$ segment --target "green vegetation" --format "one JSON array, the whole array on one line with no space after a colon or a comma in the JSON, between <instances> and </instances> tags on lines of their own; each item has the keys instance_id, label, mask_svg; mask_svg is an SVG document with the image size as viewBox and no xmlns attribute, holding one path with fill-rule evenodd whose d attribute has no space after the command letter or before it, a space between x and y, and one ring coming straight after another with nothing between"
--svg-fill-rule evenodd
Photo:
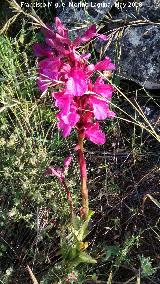
<instances>
[{"instance_id":1,"label":"green vegetation","mask_svg":"<svg viewBox=\"0 0 160 284\"><path fill-rule=\"evenodd\" d=\"M75 208L79 208L79 170L74 149L75 133L67 139L62 139L57 130L55 115L55 110L52 106L52 101L48 95L41 96L36 85L36 64L31 45L36 41L37 32L28 29L28 25L23 18L21 26L15 36L10 36L9 31L0 35L0 181L0 284L22 284L35 283L27 269L28 265L39 284L74 283L82 284L101 283L111 284L122 283L132 283L136 284L159 283L160 259L160 217L158 165L159 161L159 156L157 152L159 140L158 131L158 120L152 123L145 113L145 107L151 105L159 111L159 103L157 94L148 92L134 83L126 80L113 78L113 82L118 89L113 100L113 107L117 114L117 118L112 122L104 122L103 127L109 137L105 146L95 147L86 141L85 148L87 158L90 199L90 208L95 212L90 222L88 232L85 222L81 225L79 218L75 216L69 224L70 211L66 196L61 186L55 178L43 176L46 168L51 165L61 166L64 159L69 153L73 153L74 159L67 177ZM72 269L64 260L73 262Z\"/></svg>"}]
</instances>

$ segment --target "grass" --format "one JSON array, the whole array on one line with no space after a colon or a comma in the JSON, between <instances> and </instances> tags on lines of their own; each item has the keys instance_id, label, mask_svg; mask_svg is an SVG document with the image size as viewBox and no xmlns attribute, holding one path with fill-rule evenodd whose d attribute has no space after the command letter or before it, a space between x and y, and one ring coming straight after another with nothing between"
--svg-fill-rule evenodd
<instances>
[{"instance_id":1,"label":"grass","mask_svg":"<svg viewBox=\"0 0 160 284\"><path fill-rule=\"evenodd\" d=\"M36 86L36 81L35 59L32 53L32 46L36 39L36 34L35 30L27 31L28 23L23 21L21 30L13 38L3 33L0 37L0 158L0 183L1 191L0 196L1 206L0 229L0 257L2 265L0 269L0 284L31 283L31 277L27 269L27 264L40 284L65 283L65 278L68 272L62 261L59 251L60 236L62 237L62 228L68 227L69 208L65 194L56 179L44 177L44 172L47 166L52 165L62 166L63 160L73 149L74 134L70 138L63 140L57 130L54 115L55 111L51 109L51 101L49 96L42 97ZM146 284L159 282L159 243L160 239L159 214L159 190L158 167L159 159L156 148L159 141L157 129L158 122L151 123L150 119L145 112L145 108L150 104L159 108L159 102L154 94L148 92L136 84L121 78L113 101L113 107L117 114L117 118L112 122L105 121L102 125L108 136L107 142L104 146L98 147L86 142L85 147L88 167L90 206L95 212L89 228L89 234L86 239L89 244L89 250L97 261L96 265L80 265L72 272L79 277L77 283L105 283L110 284L123 283ZM68 180L73 199L78 213L79 203L79 172L75 153L74 160L68 175ZM94 52L94 57L98 55Z\"/></svg>"},{"instance_id":2,"label":"grass","mask_svg":"<svg viewBox=\"0 0 160 284\"><path fill-rule=\"evenodd\" d=\"M1 75L3 79L1 85L1 111L0 115L1 125L1 137L0 141L1 153L1 164L0 168L1 176L1 223L2 258L4 265L3 270L8 267L10 262L5 264L5 257L3 252L7 255L9 250L14 251L13 247L22 242L21 238L28 238L27 243L31 245L31 248L25 251L25 244L22 244L23 253L19 256L16 254L20 261L32 255L37 254L37 250L35 245L38 241L38 234L46 236L46 241L48 240L47 233L50 229L52 222L64 222L69 214L69 210L65 195L62 191L57 181L44 177L44 172L47 166L51 164L57 164L61 165L64 157L68 154L70 150L69 141L63 141L55 129L55 121L53 113L48 105L49 103L46 98L44 100L36 99L38 90L35 85L35 68L29 67L30 63L28 58L28 54L25 54L26 61L24 63L22 47L17 40L10 39L5 36L0 37L0 45L6 48L1 48ZM50 244L46 248L46 252L43 256L44 260L47 256ZM72 190L76 190L74 179L72 182ZM25 230L28 230L29 237L26 235ZM29 47L28 51L30 55L31 50ZM19 226L17 234L16 226ZM19 236L19 230L22 231ZM13 238L13 244L10 243ZM13 237L16 233L17 237ZM74 199L77 199L76 194ZM33 236L35 239L33 243ZM15 257L13 253L12 257Z\"/></svg>"}]
</instances>

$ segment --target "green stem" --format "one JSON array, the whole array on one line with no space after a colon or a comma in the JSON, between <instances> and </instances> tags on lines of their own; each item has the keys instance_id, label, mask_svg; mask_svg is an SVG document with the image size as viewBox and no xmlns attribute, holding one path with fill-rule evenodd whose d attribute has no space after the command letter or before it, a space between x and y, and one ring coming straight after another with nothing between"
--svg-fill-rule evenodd
<instances>
[{"instance_id":1,"label":"green stem","mask_svg":"<svg viewBox=\"0 0 160 284\"><path fill-rule=\"evenodd\" d=\"M71 212L72 215L73 213L73 203L71 195L69 190L68 189L67 185L66 184L65 180L62 180L62 184L67 195L67 199L69 203Z\"/></svg>"}]
</instances>

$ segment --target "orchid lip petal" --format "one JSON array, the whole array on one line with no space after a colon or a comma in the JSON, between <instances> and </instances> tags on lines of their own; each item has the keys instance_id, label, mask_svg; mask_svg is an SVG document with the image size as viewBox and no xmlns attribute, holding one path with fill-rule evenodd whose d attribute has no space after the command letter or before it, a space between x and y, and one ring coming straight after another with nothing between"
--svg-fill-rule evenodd
<instances>
[{"instance_id":1,"label":"orchid lip petal","mask_svg":"<svg viewBox=\"0 0 160 284\"><path fill-rule=\"evenodd\" d=\"M69 170L68 169L73 159L73 156L72 155L68 156L66 159L65 157L64 164L64 170L65 172Z\"/></svg>"},{"instance_id":2,"label":"orchid lip petal","mask_svg":"<svg viewBox=\"0 0 160 284\"><path fill-rule=\"evenodd\" d=\"M87 85L86 76L83 70L77 68L73 68L70 74L70 76L66 84L66 91L68 94L72 94L74 96L82 96L85 92L87 89Z\"/></svg>"},{"instance_id":3,"label":"orchid lip petal","mask_svg":"<svg viewBox=\"0 0 160 284\"><path fill-rule=\"evenodd\" d=\"M61 182L64 177L64 170L60 168L56 168L50 167L48 168L47 168L45 172L45 176L53 176L57 177Z\"/></svg>"},{"instance_id":4,"label":"orchid lip petal","mask_svg":"<svg viewBox=\"0 0 160 284\"><path fill-rule=\"evenodd\" d=\"M97 144L101 145L105 143L105 135L99 127L99 124L97 123L93 124L90 127L86 128L85 133L86 137L92 142L96 144Z\"/></svg>"},{"instance_id":5,"label":"orchid lip petal","mask_svg":"<svg viewBox=\"0 0 160 284\"><path fill-rule=\"evenodd\" d=\"M115 65L111 63L111 59L109 57L105 57L105 59L103 60L98 62L95 66L95 70L101 71L102 70L114 70L115 69Z\"/></svg>"}]
</instances>

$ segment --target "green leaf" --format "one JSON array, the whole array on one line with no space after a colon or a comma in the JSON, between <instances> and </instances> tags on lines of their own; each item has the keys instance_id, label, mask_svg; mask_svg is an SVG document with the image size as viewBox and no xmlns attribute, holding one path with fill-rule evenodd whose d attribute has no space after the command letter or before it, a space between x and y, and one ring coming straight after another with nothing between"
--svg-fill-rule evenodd
<instances>
[{"instance_id":1,"label":"green leaf","mask_svg":"<svg viewBox=\"0 0 160 284\"><path fill-rule=\"evenodd\" d=\"M18 40L19 40L19 41L22 45L24 42L24 34L21 34Z\"/></svg>"},{"instance_id":2,"label":"green leaf","mask_svg":"<svg viewBox=\"0 0 160 284\"><path fill-rule=\"evenodd\" d=\"M81 251L83 252L80 252L79 258L79 262L86 263L96 264L98 262L96 260L86 253L87 252Z\"/></svg>"},{"instance_id":3,"label":"green leaf","mask_svg":"<svg viewBox=\"0 0 160 284\"><path fill-rule=\"evenodd\" d=\"M91 277L92 280L96 282L98 279L97 275L96 274L95 272Z\"/></svg>"},{"instance_id":4,"label":"green leaf","mask_svg":"<svg viewBox=\"0 0 160 284\"><path fill-rule=\"evenodd\" d=\"M119 247L115 245L111 246L107 246L105 253L105 257L104 257L103 261L107 261L111 256L117 256L119 252Z\"/></svg>"},{"instance_id":5,"label":"green leaf","mask_svg":"<svg viewBox=\"0 0 160 284\"><path fill-rule=\"evenodd\" d=\"M152 276L155 272L156 270L157 269L152 267L152 262L150 258L151 257L147 257L141 256L140 259L142 272L141 275L145 277Z\"/></svg>"},{"instance_id":6,"label":"green leaf","mask_svg":"<svg viewBox=\"0 0 160 284\"><path fill-rule=\"evenodd\" d=\"M82 223L82 222L79 216L77 216L73 214L72 217L72 218L71 222L75 231L79 231L80 227Z\"/></svg>"},{"instance_id":7,"label":"green leaf","mask_svg":"<svg viewBox=\"0 0 160 284\"><path fill-rule=\"evenodd\" d=\"M75 246L70 249L69 258L70 260L74 259L78 257L79 251L78 251L76 246Z\"/></svg>"},{"instance_id":8,"label":"green leaf","mask_svg":"<svg viewBox=\"0 0 160 284\"><path fill-rule=\"evenodd\" d=\"M113 79L113 83L118 87L120 86L121 79L118 75L114 75Z\"/></svg>"},{"instance_id":9,"label":"green leaf","mask_svg":"<svg viewBox=\"0 0 160 284\"><path fill-rule=\"evenodd\" d=\"M91 210L90 209L87 217L80 229L79 231L78 238L78 239L80 242L84 240L84 239L88 234L88 224L90 220L94 213L95 212Z\"/></svg>"}]
</instances>

